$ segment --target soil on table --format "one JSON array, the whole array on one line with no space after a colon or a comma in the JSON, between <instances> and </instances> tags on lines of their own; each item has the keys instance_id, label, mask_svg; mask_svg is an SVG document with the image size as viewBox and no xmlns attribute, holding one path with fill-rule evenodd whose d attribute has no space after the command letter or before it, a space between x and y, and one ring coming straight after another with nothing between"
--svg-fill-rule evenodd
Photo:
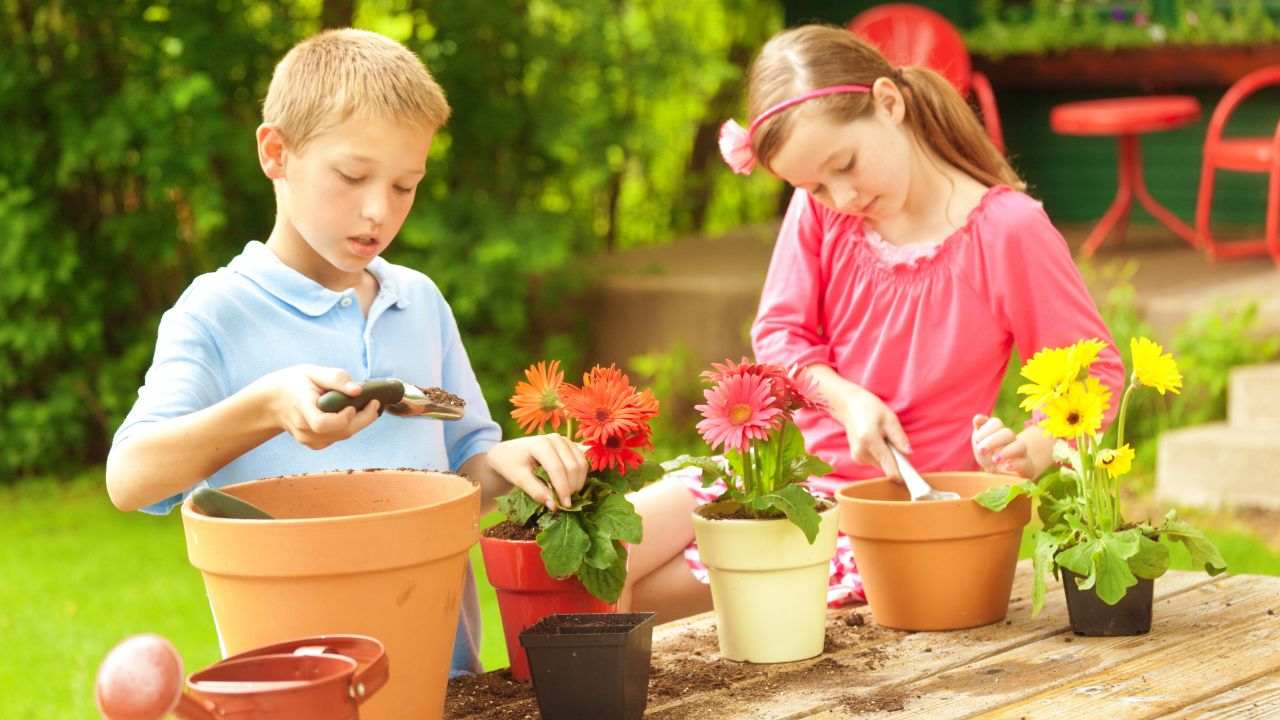
<instances>
[{"instance_id":1,"label":"soil on table","mask_svg":"<svg viewBox=\"0 0 1280 720\"><path fill-rule=\"evenodd\" d=\"M810 687L830 691L830 699L849 712L894 712L904 709L905 696L889 689L869 695L850 692L869 683L860 677L880 669L893 655L893 644L906 633L876 626L865 619L866 606L828 611L823 654L814 660L782 664L755 664L721 660L714 624L697 626L656 643L650 674L647 710L663 720L693 720L707 717L707 706L693 703L685 707L679 700L710 691L731 689L734 701L765 700L789 688ZM444 719L449 720L535 720L540 717L532 684L512 682L508 669L449 681Z\"/></svg>"},{"instance_id":2,"label":"soil on table","mask_svg":"<svg viewBox=\"0 0 1280 720\"><path fill-rule=\"evenodd\" d=\"M528 528L506 521L500 523L485 530L482 534L486 537L497 539L521 541L535 541L538 532L536 528Z\"/></svg>"}]
</instances>

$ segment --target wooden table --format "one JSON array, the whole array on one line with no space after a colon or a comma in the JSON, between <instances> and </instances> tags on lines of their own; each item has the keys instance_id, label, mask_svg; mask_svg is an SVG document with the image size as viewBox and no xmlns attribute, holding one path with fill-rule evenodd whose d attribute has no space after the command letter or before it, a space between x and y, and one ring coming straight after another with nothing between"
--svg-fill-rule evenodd
<instances>
[{"instance_id":1,"label":"wooden table","mask_svg":"<svg viewBox=\"0 0 1280 720\"><path fill-rule=\"evenodd\" d=\"M828 613L828 651L811 660L779 665L749 665L718 660L713 616L708 614L656 627L647 718L841 719L848 718L1107 718L1280 718L1280 577L1208 575L1173 571L1157 581L1153 630L1145 637L1090 638L1075 636L1069 629L1061 588L1052 583L1043 612L1034 621L1029 615L1030 565L1020 564L1007 620L992 626L946 633L908 633L874 626L866 606ZM501 706L476 715L452 714L447 717L538 718L531 691L513 693Z\"/></svg>"}]
</instances>

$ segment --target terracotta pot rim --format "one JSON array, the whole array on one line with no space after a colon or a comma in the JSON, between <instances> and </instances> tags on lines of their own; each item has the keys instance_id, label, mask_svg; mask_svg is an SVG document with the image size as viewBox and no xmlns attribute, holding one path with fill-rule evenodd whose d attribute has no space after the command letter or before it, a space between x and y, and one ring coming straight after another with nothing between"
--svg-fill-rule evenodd
<instances>
[{"instance_id":1,"label":"terracotta pot rim","mask_svg":"<svg viewBox=\"0 0 1280 720\"><path fill-rule=\"evenodd\" d=\"M851 488L864 487L869 484L895 483L894 479L887 476L881 476L852 482L836 492L837 503L851 503L875 506L901 506L914 503L909 498L904 500L880 500L849 496L848 492ZM1007 477L1010 484L1018 482L1018 477L978 471L945 471L941 472L924 472L920 474L927 480L936 477L979 477L996 478ZM943 507L973 502L975 496L948 500L915 501L914 504L922 506Z\"/></svg>"},{"instance_id":2,"label":"terracotta pot rim","mask_svg":"<svg viewBox=\"0 0 1280 720\"><path fill-rule=\"evenodd\" d=\"M443 475L467 479L471 484L471 491L423 505L365 513L301 518L273 518L269 523L277 527L285 525L300 526L340 522L357 522L368 519L390 519L420 513L427 509L438 507L457 501L479 491L479 486L463 476L456 473L432 470L404 468L375 468L362 470L332 470L271 476L235 483L217 488L224 492L238 488L278 481L344 475L414 474L419 475ZM228 525L261 526L265 524L263 520L213 517L196 511L192 504L192 500L189 496L182 501L181 510L182 516L217 525Z\"/></svg>"},{"instance_id":3,"label":"terracotta pot rim","mask_svg":"<svg viewBox=\"0 0 1280 720\"><path fill-rule=\"evenodd\" d=\"M718 523L745 525L750 524L779 523L791 523L790 519L786 518L752 519L733 518L729 519L713 518L707 518L698 513L695 508L691 513L696 521L700 521L708 523ZM819 516L825 515L833 511L839 511L839 503L833 502L830 507L819 512Z\"/></svg>"}]
</instances>

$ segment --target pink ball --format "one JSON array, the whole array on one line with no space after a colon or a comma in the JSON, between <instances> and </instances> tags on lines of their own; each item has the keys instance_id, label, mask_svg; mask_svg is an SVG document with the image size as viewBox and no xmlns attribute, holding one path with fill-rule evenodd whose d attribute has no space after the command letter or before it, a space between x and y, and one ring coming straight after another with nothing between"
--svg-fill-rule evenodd
<instances>
[{"instance_id":1,"label":"pink ball","mask_svg":"<svg viewBox=\"0 0 1280 720\"><path fill-rule=\"evenodd\" d=\"M155 634L143 634L129 637L114 647L106 656L99 668L96 681L96 701L100 714L109 720L160 720L177 706L181 694L184 674L182 660L175 648L167 639Z\"/></svg>"}]
</instances>

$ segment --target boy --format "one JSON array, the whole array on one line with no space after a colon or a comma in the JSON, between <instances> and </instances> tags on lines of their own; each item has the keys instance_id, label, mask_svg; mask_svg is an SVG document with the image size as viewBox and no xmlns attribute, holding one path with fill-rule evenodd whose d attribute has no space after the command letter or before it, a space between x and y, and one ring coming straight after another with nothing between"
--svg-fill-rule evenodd
<instances>
[{"instance_id":1,"label":"boy","mask_svg":"<svg viewBox=\"0 0 1280 720\"><path fill-rule=\"evenodd\" d=\"M480 483L484 508L513 483L553 508L584 484L588 464L581 450L559 434L500 441L500 428L491 420L447 303L427 276L378 257L395 237L411 207L434 134L451 112L443 93L418 58L400 44L374 33L348 29L325 32L296 45L275 68L256 135L260 165L274 187L278 213L267 243L252 242L224 268L197 278L161 320L155 355L136 403L116 434L107 464L107 490L118 509L166 513L200 482L214 487L269 476L343 468L406 467L453 470ZM466 417L452 422L379 415L378 402L328 415L317 408L318 396L331 389L357 395L361 378L397 377L418 385L442 387L466 399ZM479 616L469 573L450 674L476 671ZM553 499L532 473L538 464L547 470L557 495Z\"/></svg>"}]
</instances>

